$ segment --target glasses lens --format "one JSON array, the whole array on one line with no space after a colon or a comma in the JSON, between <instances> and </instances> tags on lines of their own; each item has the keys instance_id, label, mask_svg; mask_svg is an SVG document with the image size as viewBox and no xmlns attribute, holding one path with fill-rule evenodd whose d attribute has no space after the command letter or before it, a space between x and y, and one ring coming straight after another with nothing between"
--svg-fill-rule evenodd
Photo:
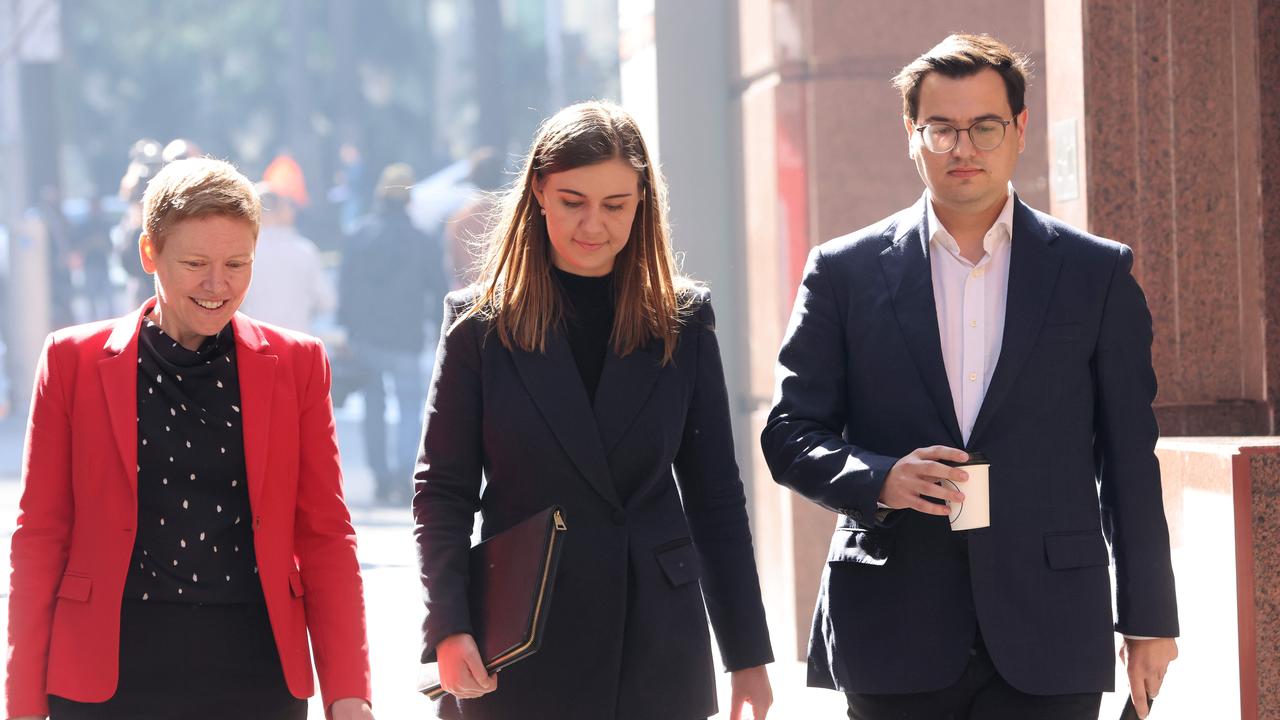
<instances>
[{"instance_id":1,"label":"glasses lens","mask_svg":"<svg viewBox=\"0 0 1280 720\"><path fill-rule=\"evenodd\" d=\"M957 132L955 128L944 124L930 124L925 126L923 134L925 145L931 151L937 153L947 152L953 148L957 138Z\"/></svg>"},{"instance_id":2,"label":"glasses lens","mask_svg":"<svg viewBox=\"0 0 1280 720\"><path fill-rule=\"evenodd\" d=\"M1000 145L1005 133L1005 124L994 120L984 120L972 126L970 131L972 142L978 149L986 151L994 149Z\"/></svg>"}]
</instances>

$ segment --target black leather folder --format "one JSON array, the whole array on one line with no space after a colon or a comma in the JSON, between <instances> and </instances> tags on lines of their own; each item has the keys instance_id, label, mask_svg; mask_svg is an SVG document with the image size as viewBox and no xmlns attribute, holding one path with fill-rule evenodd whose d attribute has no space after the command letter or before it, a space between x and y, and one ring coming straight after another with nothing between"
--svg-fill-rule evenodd
<instances>
[{"instance_id":1,"label":"black leather folder","mask_svg":"<svg viewBox=\"0 0 1280 720\"><path fill-rule=\"evenodd\" d=\"M563 534L566 530L563 511L558 507L552 506L474 546L470 553L470 581L469 600L474 636L487 670L493 673L536 652L540 644L548 613ZM423 667L418 690L434 700L446 694L439 682L437 666L433 663Z\"/></svg>"},{"instance_id":2,"label":"black leather folder","mask_svg":"<svg viewBox=\"0 0 1280 720\"><path fill-rule=\"evenodd\" d=\"M1122 710L1119 720L1140 720L1139 716L1133 703L1132 697L1130 696ZM1148 703L1149 715L1153 705L1153 699L1149 698Z\"/></svg>"}]
</instances>

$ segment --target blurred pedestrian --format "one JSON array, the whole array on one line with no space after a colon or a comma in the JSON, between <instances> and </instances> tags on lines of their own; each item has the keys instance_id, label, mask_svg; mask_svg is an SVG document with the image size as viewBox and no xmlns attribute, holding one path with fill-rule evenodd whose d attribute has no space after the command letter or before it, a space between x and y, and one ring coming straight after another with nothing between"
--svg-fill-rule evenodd
<instances>
[{"instance_id":1,"label":"blurred pedestrian","mask_svg":"<svg viewBox=\"0 0 1280 720\"><path fill-rule=\"evenodd\" d=\"M492 224L497 221L496 214L500 199L496 192L503 185L503 171L502 158L487 147L472 154L472 166L466 182L471 197L445 221L442 234L445 253L452 275L452 289L459 289L469 285L477 278L478 269L476 259L481 254L484 240Z\"/></svg>"},{"instance_id":2,"label":"blurred pedestrian","mask_svg":"<svg viewBox=\"0 0 1280 720\"><path fill-rule=\"evenodd\" d=\"M291 329L314 333L316 319L336 308L336 293L316 245L298 232L295 226L295 210L291 200L268 189L261 193L262 219L258 242L253 262L255 281L250 288L243 305L244 312L256 319Z\"/></svg>"},{"instance_id":3,"label":"blurred pedestrian","mask_svg":"<svg viewBox=\"0 0 1280 720\"><path fill-rule=\"evenodd\" d=\"M343 499L325 353L316 339L263 325L237 312L249 284L260 211L253 184L223 161L190 159L172 162L151 180L145 196L139 255L157 293L126 317L68 328L49 335L39 361L26 442L20 511L12 542L6 693L6 717L52 719L225 718L304 719L313 689L310 637L327 717L333 720L369 719L370 683L362 588L352 526Z\"/></svg>"},{"instance_id":4,"label":"blurred pedestrian","mask_svg":"<svg viewBox=\"0 0 1280 720\"><path fill-rule=\"evenodd\" d=\"M11 393L11 386L7 350L5 343L8 334L10 318L8 312L0 311L0 420L6 418L12 410L13 397ZM0 222L0 299L9 300L9 236L8 229Z\"/></svg>"},{"instance_id":5,"label":"blurred pedestrian","mask_svg":"<svg viewBox=\"0 0 1280 720\"><path fill-rule=\"evenodd\" d=\"M413 174L409 166L398 162L384 169L377 184L375 210L357 230L344 252L340 277L338 321L347 331L349 349L364 373L360 388L365 402L363 429L367 462L374 475L378 501L408 501L412 465L416 459L426 389L422 360L429 325L439 325L441 301L447 288L438 240L414 227L406 211ZM385 418L387 379L393 384L398 408L394 446L388 447Z\"/></svg>"},{"instance_id":6,"label":"blurred pedestrian","mask_svg":"<svg viewBox=\"0 0 1280 720\"><path fill-rule=\"evenodd\" d=\"M125 303L134 308L151 295L153 289L150 277L141 267L137 250L138 239L142 229L142 200L148 181L163 167L162 148L158 141L146 137L135 142L130 148L128 164L120 182L118 196L127 206L111 234L115 255L120 266L128 279L125 293Z\"/></svg>"},{"instance_id":7,"label":"blurred pedestrian","mask_svg":"<svg viewBox=\"0 0 1280 720\"><path fill-rule=\"evenodd\" d=\"M369 183L366 177L365 167L359 148L353 143L344 141L339 148L338 155L339 169L335 172L333 185L328 192L327 200L338 208L338 223L343 233L349 234L354 232L360 219L365 216L369 195Z\"/></svg>"},{"instance_id":8,"label":"blurred pedestrian","mask_svg":"<svg viewBox=\"0 0 1280 720\"><path fill-rule=\"evenodd\" d=\"M310 201L303 170L296 160L288 152L282 152L272 160L264 171L263 180L275 193L289 199L297 209L308 207Z\"/></svg>"},{"instance_id":9,"label":"blurred pedestrian","mask_svg":"<svg viewBox=\"0 0 1280 720\"><path fill-rule=\"evenodd\" d=\"M0 331L0 420L7 418L11 410L12 404L11 388L7 364L7 349L4 340L4 333ZM0 327L5 323L0 319Z\"/></svg>"},{"instance_id":10,"label":"blurred pedestrian","mask_svg":"<svg viewBox=\"0 0 1280 720\"><path fill-rule=\"evenodd\" d=\"M415 480L415 529L427 607L423 661L436 660L446 696L435 707L439 717L473 719L528 717L585 720L604 718L705 718L717 712L716 683L707 622L709 612L725 666L732 672L729 717L739 718L746 703L763 719L773 699L765 665L773 660L734 447L727 395L708 290L679 275L668 236L664 185L633 119L617 106L595 102L569 106L547 121L537 135L518 185L509 190L478 284L449 295ZM490 677L472 635L480 629L469 605L468 549L475 513L480 512L485 539L552 505L563 507L568 527L539 651Z\"/></svg>"},{"instance_id":11,"label":"blurred pedestrian","mask_svg":"<svg viewBox=\"0 0 1280 720\"><path fill-rule=\"evenodd\" d=\"M95 194L88 199L88 210L84 218L73 230L74 249L78 259L77 264L81 271L79 290L84 299L89 315L86 320L103 319L114 315L114 298L109 273L110 261L113 248L111 235L113 224L104 211L101 197Z\"/></svg>"},{"instance_id":12,"label":"blurred pedestrian","mask_svg":"<svg viewBox=\"0 0 1280 720\"><path fill-rule=\"evenodd\" d=\"M185 159L199 157L203 155L202 149L194 141L184 138L176 138L167 143L161 153L161 159L166 164L181 159Z\"/></svg>"},{"instance_id":13,"label":"blurred pedestrian","mask_svg":"<svg viewBox=\"0 0 1280 720\"><path fill-rule=\"evenodd\" d=\"M470 255L465 248L461 254L468 257L461 266L455 265L454 254L449 245L445 245L449 220L461 210L475 202L478 188L473 183L473 176L478 163L492 156L492 148L480 148L464 158L438 170L417 182L411 190L408 211L415 226L424 232L441 238L444 268L453 288L461 287L457 279L460 270L465 271L471 263Z\"/></svg>"},{"instance_id":14,"label":"blurred pedestrian","mask_svg":"<svg viewBox=\"0 0 1280 720\"><path fill-rule=\"evenodd\" d=\"M61 191L56 186L48 185L41 188L31 218L37 221L43 232L48 256L51 307L54 327L62 327L72 324L75 320L72 302L74 294L72 272L76 259L71 225L63 211Z\"/></svg>"}]
</instances>

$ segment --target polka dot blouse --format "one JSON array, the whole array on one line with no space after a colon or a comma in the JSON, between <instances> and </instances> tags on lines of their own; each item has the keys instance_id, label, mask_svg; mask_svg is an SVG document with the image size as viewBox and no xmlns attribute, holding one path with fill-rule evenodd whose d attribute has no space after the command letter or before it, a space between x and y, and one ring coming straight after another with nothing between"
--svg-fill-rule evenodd
<instances>
[{"instance_id":1,"label":"polka dot blouse","mask_svg":"<svg viewBox=\"0 0 1280 720\"><path fill-rule=\"evenodd\" d=\"M263 602L255 558L244 454L241 406L233 329L229 323L218 335L207 338L197 351L187 350L146 317L139 334L138 395L138 531L125 590L126 600L204 604Z\"/></svg>"}]
</instances>

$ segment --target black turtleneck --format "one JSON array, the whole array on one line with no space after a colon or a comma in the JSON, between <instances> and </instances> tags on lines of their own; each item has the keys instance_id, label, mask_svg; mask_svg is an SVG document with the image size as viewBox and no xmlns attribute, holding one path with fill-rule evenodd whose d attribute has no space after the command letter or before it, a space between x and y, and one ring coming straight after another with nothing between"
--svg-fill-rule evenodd
<instances>
[{"instance_id":1,"label":"black turtleneck","mask_svg":"<svg viewBox=\"0 0 1280 720\"><path fill-rule=\"evenodd\" d=\"M563 293L566 307L566 336L589 399L593 405L608 349L614 321L614 291L612 274L599 277L579 276L554 267L554 275Z\"/></svg>"}]
</instances>

